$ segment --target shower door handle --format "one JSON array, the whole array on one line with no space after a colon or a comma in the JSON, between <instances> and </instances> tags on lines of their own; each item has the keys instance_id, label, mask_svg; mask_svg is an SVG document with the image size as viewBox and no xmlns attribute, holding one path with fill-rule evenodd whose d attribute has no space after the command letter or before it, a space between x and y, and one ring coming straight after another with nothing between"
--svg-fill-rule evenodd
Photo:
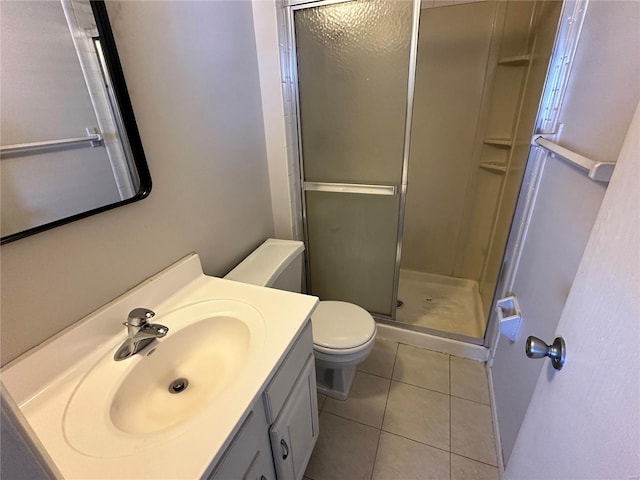
<instances>
[{"instance_id":1,"label":"shower door handle","mask_svg":"<svg viewBox=\"0 0 640 480\"><path fill-rule=\"evenodd\" d=\"M386 185L364 184L337 183L325 182L304 182L303 187L304 191L334 192L335 193L349 193L375 195L379 195L394 196L398 195L400 190L398 185Z\"/></svg>"}]
</instances>

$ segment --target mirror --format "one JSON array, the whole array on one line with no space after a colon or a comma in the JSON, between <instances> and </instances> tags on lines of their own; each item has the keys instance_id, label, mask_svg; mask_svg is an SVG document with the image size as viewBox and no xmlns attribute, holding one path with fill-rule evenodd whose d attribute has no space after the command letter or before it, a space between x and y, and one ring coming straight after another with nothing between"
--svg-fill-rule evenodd
<instances>
[{"instance_id":1,"label":"mirror","mask_svg":"<svg viewBox=\"0 0 640 480\"><path fill-rule=\"evenodd\" d=\"M0 62L2 93L0 105L1 235L2 244L145 198L151 190L151 180L104 3L100 1L76 0L0 2Z\"/></svg>"}]
</instances>

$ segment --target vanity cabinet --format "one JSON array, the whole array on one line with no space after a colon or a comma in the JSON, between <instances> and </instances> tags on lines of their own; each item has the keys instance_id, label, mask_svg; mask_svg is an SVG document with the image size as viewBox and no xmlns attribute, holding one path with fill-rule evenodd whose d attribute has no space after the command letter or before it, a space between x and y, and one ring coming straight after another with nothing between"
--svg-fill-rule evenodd
<instances>
[{"instance_id":1,"label":"vanity cabinet","mask_svg":"<svg viewBox=\"0 0 640 480\"><path fill-rule=\"evenodd\" d=\"M318 436L318 412L311 323L307 324L273 377L252 407L232 441L210 476L205 477L209 480L301 480Z\"/></svg>"},{"instance_id":2,"label":"vanity cabinet","mask_svg":"<svg viewBox=\"0 0 640 480\"><path fill-rule=\"evenodd\" d=\"M317 398L316 391L314 357L310 355L295 385L280 414L269 430L274 461L278 480L298 480L302 478L317 438L318 432Z\"/></svg>"}]
</instances>

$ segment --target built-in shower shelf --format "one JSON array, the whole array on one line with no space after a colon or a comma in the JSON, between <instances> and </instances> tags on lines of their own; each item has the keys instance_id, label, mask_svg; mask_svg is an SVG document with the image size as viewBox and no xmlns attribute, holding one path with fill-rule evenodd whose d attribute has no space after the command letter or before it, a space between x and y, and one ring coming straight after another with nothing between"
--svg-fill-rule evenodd
<instances>
[{"instance_id":1,"label":"built-in shower shelf","mask_svg":"<svg viewBox=\"0 0 640 480\"><path fill-rule=\"evenodd\" d=\"M502 58L498 60L498 64L508 66L521 66L526 65L530 62L531 56L529 54L521 55Z\"/></svg>"},{"instance_id":2,"label":"built-in shower shelf","mask_svg":"<svg viewBox=\"0 0 640 480\"><path fill-rule=\"evenodd\" d=\"M504 148L511 148L513 143L512 139L508 138L504 138L488 137L483 140L483 143L494 146Z\"/></svg>"},{"instance_id":3,"label":"built-in shower shelf","mask_svg":"<svg viewBox=\"0 0 640 480\"><path fill-rule=\"evenodd\" d=\"M479 168L495 173L502 174L502 175L506 173L506 165L502 163L492 162L482 162L479 164Z\"/></svg>"}]
</instances>

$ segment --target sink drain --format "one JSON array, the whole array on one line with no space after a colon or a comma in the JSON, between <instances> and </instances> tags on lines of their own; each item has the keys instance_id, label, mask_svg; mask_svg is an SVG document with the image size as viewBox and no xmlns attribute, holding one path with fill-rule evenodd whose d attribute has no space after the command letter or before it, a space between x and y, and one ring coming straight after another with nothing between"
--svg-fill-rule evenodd
<instances>
[{"instance_id":1,"label":"sink drain","mask_svg":"<svg viewBox=\"0 0 640 480\"><path fill-rule=\"evenodd\" d=\"M168 389L170 393L175 394L183 392L188 386L189 382L186 378L179 378L171 382Z\"/></svg>"}]
</instances>

